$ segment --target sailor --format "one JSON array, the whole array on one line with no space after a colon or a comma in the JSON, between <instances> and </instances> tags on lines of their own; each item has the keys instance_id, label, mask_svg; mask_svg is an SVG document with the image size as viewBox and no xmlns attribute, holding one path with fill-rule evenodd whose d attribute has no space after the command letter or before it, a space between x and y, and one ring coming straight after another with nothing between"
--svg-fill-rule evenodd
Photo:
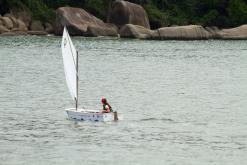
<instances>
[{"instance_id":1,"label":"sailor","mask_svg":"<svg viewBox=\"0 0 247 165\"><path fill-rule=\"evenodd\" d=\"M108 102L107 102L106 98L102 98L101 100L103 107L102 113L108 113L113 112L112 108Z\"/></svg>"}]
</instances>

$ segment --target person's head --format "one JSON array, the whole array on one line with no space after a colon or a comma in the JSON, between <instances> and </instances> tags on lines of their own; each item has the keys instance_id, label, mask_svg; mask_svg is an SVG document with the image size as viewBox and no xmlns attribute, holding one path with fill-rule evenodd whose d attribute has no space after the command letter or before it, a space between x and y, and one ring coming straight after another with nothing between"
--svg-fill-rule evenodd
<instances>
[{"instance_id":1,"label":"person's head","mask_svg":"<svg viewBox=\"0 0 247 165\"><path fill-rule=\"evenodd\" d=\"M102 98L101 100L102 104L106 104L107 102L106 98Z\"/></svg>"}]
</instances>

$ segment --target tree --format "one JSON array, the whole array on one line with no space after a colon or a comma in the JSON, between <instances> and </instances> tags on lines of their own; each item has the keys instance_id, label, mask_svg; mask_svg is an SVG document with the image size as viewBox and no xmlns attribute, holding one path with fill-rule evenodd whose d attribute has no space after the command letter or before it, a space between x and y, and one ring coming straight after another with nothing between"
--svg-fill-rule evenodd
<instances>
[{"instance_id":1,"label":"tree","mask_svg":"<svg viewBox=\"0 0 247 165\"><path fill-rule=\"evenodd\" d=\"M247 22L247 7L246 3L242 0L230 0L229 3L228 11L230 22L231 25L236 26L242 24L246 24Z\"/></svg>"}]
</instances>

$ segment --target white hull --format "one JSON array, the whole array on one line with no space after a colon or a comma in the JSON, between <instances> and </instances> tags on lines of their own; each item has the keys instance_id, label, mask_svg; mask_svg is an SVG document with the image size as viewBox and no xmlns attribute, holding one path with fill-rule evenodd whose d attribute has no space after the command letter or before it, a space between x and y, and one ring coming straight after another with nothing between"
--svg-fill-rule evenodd
<instances>
[{"instance_id":1,"label":"white hull","mask_svg":"<svg viewBox=\"0 0 247 165\"><path fill-rule=\"evenodd\" d=\"M66 113L67 113L69 118L71 119L83 121L101 121L105 122L110 121L114 121L118 120L117 116L117 112L107 113L102 113L96 110L81 109L69 108L70 109L66 109Z\"/></svg>"}]
</instances>

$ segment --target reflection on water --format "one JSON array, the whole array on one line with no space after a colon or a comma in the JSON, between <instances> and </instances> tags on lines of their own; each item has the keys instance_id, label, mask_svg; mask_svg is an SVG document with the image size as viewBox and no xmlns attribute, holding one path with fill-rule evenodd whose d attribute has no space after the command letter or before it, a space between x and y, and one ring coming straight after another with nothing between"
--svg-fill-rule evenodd
<instances>
[{"instance_id":1,"label":"reflection on water","mask_svg":"<svg viewBox=\"0 0 247 165\"><path fill-rule=\"evenodd\" d=\"M79 99L80 105L89 108L100 108L100 99L103 95L123 117L122 121L105 123L77 122L67 119L64 109L73 106L65 81L60 47L61 37L49 37L22 36L18 37L1 37L0 42L0 103L0 164L12 165L41 164L89 164L182 164L244 164L247 160L245 156L247 152L247 124L246 120L247 96L247 48L247 42L240 41L150 41L104 38L86 38L76 37L72 39L79 52Z\"/></svg>"}]
</instances>

